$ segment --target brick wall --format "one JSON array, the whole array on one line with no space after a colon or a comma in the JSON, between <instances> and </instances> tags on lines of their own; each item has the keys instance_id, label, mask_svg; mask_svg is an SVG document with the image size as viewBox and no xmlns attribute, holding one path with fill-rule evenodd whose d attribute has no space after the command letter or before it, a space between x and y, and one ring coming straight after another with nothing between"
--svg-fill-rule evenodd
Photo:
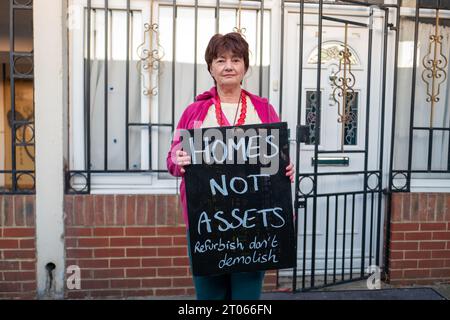
<instances>
[{"instance_id":1,"label":"brick wall","mask_svg":"<svg viewBox=\"0 0 450 320\"><path fill-rule=\"evenodd\" d=\"M65 195L66 242L66 265L78 265L81 269L81 290L66 290L66 298L124 297L179 295L193 295L194 291L187 253L186 230L181 213L181 205L176 195ZM275 288L276 272L269 272L266 277L265 289Z\"/></svg>"},{"instance_id":2,"label":"brick wall","mask_svg":"<svg viewBox=\"0 0 450 320\"><path fill-rule=\"evenodd\" d=\"M0 195L0 299L32 299L36 297L36 265L35 242L35 196L31 195Z\"/></svg>"},{"instance_id":3,"label":"brick wall","mask_svg":"<svg viewBox=\"0 0 450 320\"><path fill-rule=\"evenodd\" d=\"M442 193L395 193L392 198L391 227L389 250L390 263L389 268L389 278L391 284L428 284L446 282L450 282L450 194Z\"/></svg>"}]
</instances>

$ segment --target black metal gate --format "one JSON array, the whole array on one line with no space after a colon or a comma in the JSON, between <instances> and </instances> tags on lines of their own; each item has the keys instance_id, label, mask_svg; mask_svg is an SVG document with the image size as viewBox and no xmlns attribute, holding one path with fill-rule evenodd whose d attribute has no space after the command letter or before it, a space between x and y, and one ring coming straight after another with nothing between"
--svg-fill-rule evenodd
<instances>
[{"instance_id":1,"label":"black metal gate","mask_svg":"<svg viewBox=\"0 0 450 320\"><path fill-rule=\"evenodd\" d=\"M394 45L397 57L398 41L399 4L395 5L374 4L376 1L337 1L334 5L320 0L317 4L318 11L317 56L317 79L315 91L304 92L303 59L299 57L299 90L297 120L296 153L296 162L295 201L297 245L298 250L297 267L292 270L292 291L313 289L367 278L373 271L368 267L375 266L383 270L383 221L387 182L385 176L386 159L383 151L388 149L385 140L385 132L389 132L389 128L385 128L386 114L386 92L392 88L386 88L386 72L388 57L388 46ZM322 110L323 89L327 84L322 82L322 53L324 20L342 26L345 41L338 56L339 66L331 80L334 101L338 107L338 122L336 135L340 138L340 148L328 149L323 147L320 133L326 124L322 122ZM358 94L353 88L355 80L352 73L352 53L347 43L349 27L356 27L365 29L368 35L366 68L367 72L365 99L360 101L359 110L352 109ZM358 127L364 130L364 137L356 148L348 139L350 122L355 120L355 112L365 112L364 117L360 117ZM365 18L354 20L350 17L333 14L332 6L345 5L356 7L365 13ZM377 114L372 110L376 93L371 92L373 71L378 66L381 70L380 95L377 99ZM374 46L373 41L374 32L373 23L375 14L382 17L383 24L381 27L382 47ZM300 2L300 17L299 52L303 53L305 0ZM301 167L302 147L306 143L312 146L310 168ZM380 130L374 130L369 126L375 117L379 117ZM309 101L314 100L314 106L306 110L302 105L302 98ZM375 55L381 56L382 66L372 65ZM395 37L395 42L387 39L391 31ZM360 162L356 169L348 165L356 161ZM396 80L396 68L394 67L394 88ZM391 62L396 65L398 59L394 57ZM393 93L393 104L395 104L395 87ZM302 112L308 112L303 121ZM369 144L375 140L376 147ZM395 25L390 23L390 20L396 21ZM306 122L312 117L314 121Z\"/></svg>"}]
</instances>

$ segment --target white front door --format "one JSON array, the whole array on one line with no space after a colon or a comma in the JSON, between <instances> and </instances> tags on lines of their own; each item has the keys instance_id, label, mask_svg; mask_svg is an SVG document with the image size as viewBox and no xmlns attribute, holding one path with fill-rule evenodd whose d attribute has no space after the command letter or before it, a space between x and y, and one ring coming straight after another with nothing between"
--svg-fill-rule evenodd
<instances>
[{"instance_id":1,"label":"white front door","mask_svg":"<svg viewBox=\"0 0 450 320\"><path fill-rule=\"evenodd\" d=\"M315 274L323 274L326 266L328 276L334 272L340 276L349 272L351 266L355 273L361 265L364 186L364 174L326 174L364 171L366 137L368 137L368 170L375 170L379 169L380 105L382 45L382 18L374 18L373 41L372 60L370 101L367 109L368 85L368 56L369 28L349 25L346 31L345 24L323 20L322 45L321 100L321 110L319 146L319 159L317 193L315 263ZM316 112L319 107L317 101L318 15L316 10L309 12L305 10L303 60L303 78L301 97L301 124L309 127L308 141L301 144L299 174L314 173L314 128L318 121ZM286 10L284 69L283 104L283 121L287 121L290 128L296 128L298 105L299 34L300 30L299 13ZM312 259L313 211L313 199L308 197L305 210L299 210L298 228L298 268L302 270L304 261L306 273L310 272ZM367 196L365 243L365 265L374 264L377 214L378 210L378 194L369 192ZM306 195L312 195L313 176L300 179L300 191ZM360 11L353 14L347 8L345 20L368 23L368 19ZM344 48L345 40L349 49L351 65L344 67L338 55ZM340 94L343 85L338 80L339 76L348 78L346 102ZM369 177L369 187L375 188L378 180L376 174ZM293 160L297 159L294 140L291 145L291 155ZM368 110L370 110L369 126L366 133L366 119ZM341 116L347 115L347 120Z\"/></svg>"}]
</instances>

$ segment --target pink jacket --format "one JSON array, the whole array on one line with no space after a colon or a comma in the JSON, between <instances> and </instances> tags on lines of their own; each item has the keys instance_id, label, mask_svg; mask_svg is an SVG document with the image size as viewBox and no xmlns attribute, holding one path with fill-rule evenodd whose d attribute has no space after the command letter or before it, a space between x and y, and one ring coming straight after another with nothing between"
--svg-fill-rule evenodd
<instances>
[{"instance_id":1,"label":"pink jacket","mask_svg":"<svg viewBox=\"0 0 450 320\"><path fill-rule=\"evenodd\" d=\"M183 218L187 228L188 226L188 219L186 195L184 178L180 171L180 167L175 163L177 150L181 149L180 136L180 130L187 129L200 128L202 123L206 116L210 106L214 104L217 91L215 86L208 91L204 92L196 97L195 102L188 106L182 115L177 126L171 146L167 156L167 167L170 174L177 177L183 177L180 186L180 192L182 207ZM272 105L270 105L267 99L252 94L244 90L244 91L249 97L262 123L268 123L279 122L280 120ZM225 125L229 126L230 125L222 113L222 117L225 121Z\"/></svg>"}]
</instances>

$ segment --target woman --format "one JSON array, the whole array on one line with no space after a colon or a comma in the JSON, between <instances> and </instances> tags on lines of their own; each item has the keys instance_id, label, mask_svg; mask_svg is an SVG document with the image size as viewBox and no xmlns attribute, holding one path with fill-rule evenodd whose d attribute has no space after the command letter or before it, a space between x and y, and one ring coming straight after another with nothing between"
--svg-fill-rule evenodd
<instances>
[{"instance_id":1,"label":"woman","mask_svg":"<svg viewBox=\"0 0 450 320\"><path fill-rule=\"evenodd\" d=\"M280 122L279 118L272 106L268 103L267 99L261 98L246 91L241 88L242 81L249 67L249 57L248 44L239 33L229 33L225 35L216 34L212 37L205 52L205 59L210 73L216 85L208 91L196 97L196 101L184 111L178 124L172 145L167 157L167 166L170 173L175 176L182 177L186 171L184 167L190 164L191 160L187 153L181 149L179 129L186 129L225 126L233 126L265 123ZM197 299L259 299L265 272L246 272L215 276L194 276L194 284L196 289ZM180 187L180 191L184 221L188 227L186 195L183 177ZM286 167L286 174L293 183L294 175L294 168L291 164Z\"/></svg>"}]
</instances>

